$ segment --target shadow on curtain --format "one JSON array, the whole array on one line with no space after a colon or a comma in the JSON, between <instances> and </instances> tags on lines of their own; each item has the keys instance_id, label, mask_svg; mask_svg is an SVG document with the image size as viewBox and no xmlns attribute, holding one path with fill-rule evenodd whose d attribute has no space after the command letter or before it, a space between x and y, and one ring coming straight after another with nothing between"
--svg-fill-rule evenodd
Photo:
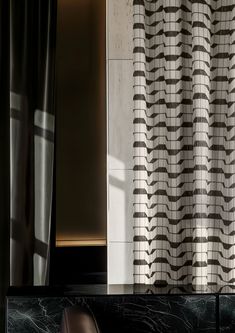
<instances>
[{"instance_id":1,"label":"shadow on curtain","mask_svg":"<svg viewBox=\"0 0 235 333\"><path fill-rule=\"evenodd\" d=\"M10 285L45 285L48 280L49 252L51 217L54 144L54 65L55 43L55 0L43 0L27 1L11 0L10 5L10 167L11 189L10 193L11 205L10 209L11 221L11 243L10 248L11 256Z\"/></svg>"},{"instance_id":2,"label":"shadow on curtain","mask_svg":"<svg viewBox=\"0 0 235 333\"><path fill-rule=\"evenodd\" d=\"M9 148L9 28L9 5L8 1L0 1L0 111L0 149L1 153L0 164L0 201L1 205L0 210L0 332L4 332L4 325L5 309L4 311L5 296L9 282L9 259L10 241L9 237L10 229L10 202L9 198L10 194L9 192L10 184L10 166L9 159L10 155Z\"/></svg>"}]
</instances>

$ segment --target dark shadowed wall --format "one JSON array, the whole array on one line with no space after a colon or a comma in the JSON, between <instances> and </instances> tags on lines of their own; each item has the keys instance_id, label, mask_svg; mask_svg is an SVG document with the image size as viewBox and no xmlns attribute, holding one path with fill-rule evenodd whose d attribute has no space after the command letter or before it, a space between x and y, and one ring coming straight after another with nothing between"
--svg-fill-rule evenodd
<instances>
[{"instance_id":1,"label":"dark shadowed wall","mask_svg":"<svg viewBox=\"0 0 235 333\"><path fill-rule=\"evenodd\" d=\"M106 45L105 36L105 0L59 0L57 18L57 64L56 68L57 92L56 121L56 237L57 245L67 245L71 242L101 243L105 244L106 240L106 112L105 108L106 90L105 52Z\"/></svg>"}]
</instances>

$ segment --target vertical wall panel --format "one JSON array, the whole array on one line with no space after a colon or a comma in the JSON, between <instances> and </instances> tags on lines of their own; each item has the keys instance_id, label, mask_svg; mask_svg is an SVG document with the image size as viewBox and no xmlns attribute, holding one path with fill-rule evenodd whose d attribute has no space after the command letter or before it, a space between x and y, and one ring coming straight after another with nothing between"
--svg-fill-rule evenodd
<instances>
[{"instance_id":1,"label":"vertical wall panel","mask_svg":"<svg viewBox=\"0 0 235 333\"><path fill-rule=\"evenodd\" d=\"M133 273L132 269L133 265L133 220L132 191L133 179L132 160L133 156L132 152L133 120L133 82L132 78L133 68L133 60L132 52L133 38L132 31L133 27L132 4L132 0L107 0L107 11L108 15L107 38L108 49L107 53L108 77L108 111L107 115L108 131L108 235L108 283L113 284L129 284L133 283Z\"/></svg>"},{"instance_id":2,"label":"vertical wall panel","mask_svg":"<svg viewBox=\"0 0 235 333\"><path fill-rule=\"evenodd\" d=\"M109 59L132 59L133 47L132 32L133 28L132 21L132 16L133 10L132 8L133 4L133 0L107 0L108 4L108 27L107 34L109 46L108 55Z\"/></svg>"},{"instance_id":3,"label":"vertical wall panel","mask_svg":"<svg viewBox=\"0 0 235 333\"><path fill-rule=\"evenodd\" d=\"M108 248L108 282L111 284L132 284L133 278L133 266L132 262L133 254L133 248L132 243L124 242L110 242Z\"/></svg>"},{"instance_id":4,"label":"vertical wall panel","mask_svg":"<svg viewBox=\"0 0 235 333\"><path fill-rule=\"evenodd\" d=\"M108 236L109 242L133 242L133 204L132 200L133 190L133 180L132 182L133 175L132 170L109 170L109 176L108 180L109 186L109 215Z\"/></svg>"},{"instance_id":5,"label":"vertical wall panel","mask_svg":"<svg viewBox=\"0 0 235 333\"><path fill-rule=\"evenodd\" d=\"M132 71L133 64L132 60L109 60L109 133L108 139L109 143L109 147L108 151L109 155L109 169L133 169L133 69Z\"/></svg>"}]
</instances>

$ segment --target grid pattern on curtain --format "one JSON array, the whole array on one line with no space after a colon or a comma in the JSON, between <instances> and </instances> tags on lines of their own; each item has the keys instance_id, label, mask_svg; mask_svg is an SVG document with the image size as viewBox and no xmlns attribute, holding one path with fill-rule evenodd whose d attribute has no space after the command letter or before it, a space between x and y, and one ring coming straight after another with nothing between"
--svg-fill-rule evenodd
<instances>
[{"instance_id":1,"label":"grid pattern on curtain","mask_svg":"<svg viewBox=\"0 0 235 333\"><path fill-rule=\"evenodd\" d=\"M134 232L134 283L181 284L208 285L206 284L235 284L235 106L235 0L134 0Z\"/></svg>"}]
</instances>

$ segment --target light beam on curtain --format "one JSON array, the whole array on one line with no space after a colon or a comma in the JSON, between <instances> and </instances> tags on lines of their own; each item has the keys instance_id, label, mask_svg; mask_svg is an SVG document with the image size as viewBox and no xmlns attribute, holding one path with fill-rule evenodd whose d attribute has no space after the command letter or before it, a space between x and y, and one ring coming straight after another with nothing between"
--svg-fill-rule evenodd
<instances>
[{"instance_id":1,"label":"light beam on curtain","mask_svg":"<svg viewBox=\"0 0 235 333\"><path fill-rule=\"evenodd\" d=\"M134 162L134 218L135 222L134 251L135 283L191 284L199 285L235 283L235 103L235 0L134 0Z\"/></svg>"},{"instance_id":2,"label":"light beam on curtain","mask_svg":"<svg viewBox=\"0 0 235 333\"><path fill-rule=\"evenodd\" d=\"M10 96L11 118L10 122L11 180L11 285L43 285L47 283L48 271L52 195L53 161L54 139L54 110L53 106L54 68L53 60L54 56L54 29L53 24L54 0L45 0L25 1L11 0L10 11L10 27L11 39L10 52L11 56L10 61L11 72L10 83Z\"/></svg>"}]
</instances>

